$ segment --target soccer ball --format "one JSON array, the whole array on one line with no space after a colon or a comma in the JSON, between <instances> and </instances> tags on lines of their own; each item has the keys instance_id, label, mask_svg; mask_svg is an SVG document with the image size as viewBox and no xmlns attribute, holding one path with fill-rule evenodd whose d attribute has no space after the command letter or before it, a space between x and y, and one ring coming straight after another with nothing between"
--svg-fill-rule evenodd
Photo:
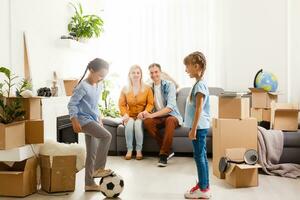
<instances>
[{"instance_id":1,"label":"soccer ball","mask_svg":"<svg viewBox=\"0 0 300 200\"><path fill-rule=\"evenodd\" d=\"M118 175L114 173L115 174L109 175L111 176L104 177L101 179L99 184L100 186L100 190L103 195L109 198L114 198L118 197L123 190L124 188L124 182L121 176Z\"/></svg>"}]
</instances>

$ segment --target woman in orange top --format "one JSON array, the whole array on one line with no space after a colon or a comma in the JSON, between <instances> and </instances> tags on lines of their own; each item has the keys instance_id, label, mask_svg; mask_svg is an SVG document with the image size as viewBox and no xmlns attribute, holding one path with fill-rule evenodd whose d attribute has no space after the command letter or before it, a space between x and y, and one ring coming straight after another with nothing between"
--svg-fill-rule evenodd
<instances>
[{"instance_id":1,"label":"woman in orange top","mask_svg":"<svg viewBox=\"0 0 300 200\"><path fill-rule=\"evenodd\" d=\"M125 157L126 160L130 160L132 156L133 144L133 136L135 132L136 146L136 159L140 160L144 157L142 156L143 134L143 129L142 124L143 116L142 112L144 111L151 112L154 106L153 93L150 86L148 86L143 82L142 77L142 71L141 67L137 65L133 65L130 69L128 75L129 82L128 86L124 87L121 92L119 100L119 106L121 114L123 117L123 123L125 126L125 135L127 146L127 153Z\"/></svg>"}]
</instances>

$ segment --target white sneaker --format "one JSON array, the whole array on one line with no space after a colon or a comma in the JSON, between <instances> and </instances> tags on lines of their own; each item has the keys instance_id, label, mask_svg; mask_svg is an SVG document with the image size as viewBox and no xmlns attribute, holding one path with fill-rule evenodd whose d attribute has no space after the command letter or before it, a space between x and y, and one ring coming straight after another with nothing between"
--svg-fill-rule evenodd
<instances>
[{"instance_id":1,"label":"white sneaker","mask_svg":"<svg viewBox=\"0 0 300 200\"><path fill-rule=\"evenodd\" d=\"M190 190L185 193L184 196L187 199L210 199L211 197L211 193L209 189L208 188L205 192L201 191L197 183L196 186L195 186Z\"/></svg>"},{"instance_id":2,"label":"white sneaker","mask_svg":"<svg viewBox=\"0 0 300 200\"><path fill-rule=\"evenodd\" d=\"M100 185L95 184L93 185L87 185L85 186L85 190L86 192L91 191L100 191Z\"/></svg>"},{"instance_id":3,"label":"white sneaker","mask_svg":"<svg viewBox=\"0 0 300 200\"><path fill-rule=\"evenodd\" d=\"M109 169L101 169L101 168L97 170L93 173L93 178L97 178L106 177L114 173L113 172L113 171Z\"/></svg>"}]
</instances>

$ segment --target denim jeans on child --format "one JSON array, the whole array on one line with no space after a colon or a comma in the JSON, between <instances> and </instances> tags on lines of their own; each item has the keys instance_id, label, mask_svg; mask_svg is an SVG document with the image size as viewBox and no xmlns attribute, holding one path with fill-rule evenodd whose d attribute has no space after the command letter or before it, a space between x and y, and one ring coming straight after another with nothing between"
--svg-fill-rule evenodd
<instances>
[{"instance_id":1,"label":"denim jeans on child","mask_svg":"<svg viewBox=\"0 0 300 200\"><path fill-rule=\"evenodd\" d=\"M198 180L199 180L198 184L201 190L202 189L207 189L209 186L209 174L208 161L206 151L206 136L208 132L208 129L199 129L198 128L196 137L197 139L192 141L193 143L194 154L194 158L196 163L198 176Z\"/></svg>"}]
</instances>

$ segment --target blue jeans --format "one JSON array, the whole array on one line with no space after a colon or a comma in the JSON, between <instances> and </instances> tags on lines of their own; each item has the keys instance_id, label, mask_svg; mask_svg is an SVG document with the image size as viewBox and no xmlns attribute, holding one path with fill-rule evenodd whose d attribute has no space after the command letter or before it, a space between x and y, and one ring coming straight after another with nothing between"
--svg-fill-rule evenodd
<instances>
[{"instance_id":1,"label":"blue jeans","mask_svg":"<svg viewBox=\"0 0 300 200\"><path fill-rule=\"evenodd\" d=\"M136 146L136 151L140 151L142 150L143 140L143 134L142 121L141 119L137 119L135 120L132 118L130 118L125 126L125 135L127 147L128 152L133 150L133 137L135 134Z\"/></svg>"},{"instance_id":2,"label":"blue jeans","mask_svg":"<svg viewBox=\"0 0 300 200\"><path fill-rule=\"evenodd\" d=\"M208 132L208 129L199 129L198 128L196 137L197 139L192 141L193 145L194 153L194 157L196 164L198 176L198 184L201 190L202 189L207 189L209 186L209 172L208 161L206 151L206 136Z\"/></svg>"}]
</instances>

